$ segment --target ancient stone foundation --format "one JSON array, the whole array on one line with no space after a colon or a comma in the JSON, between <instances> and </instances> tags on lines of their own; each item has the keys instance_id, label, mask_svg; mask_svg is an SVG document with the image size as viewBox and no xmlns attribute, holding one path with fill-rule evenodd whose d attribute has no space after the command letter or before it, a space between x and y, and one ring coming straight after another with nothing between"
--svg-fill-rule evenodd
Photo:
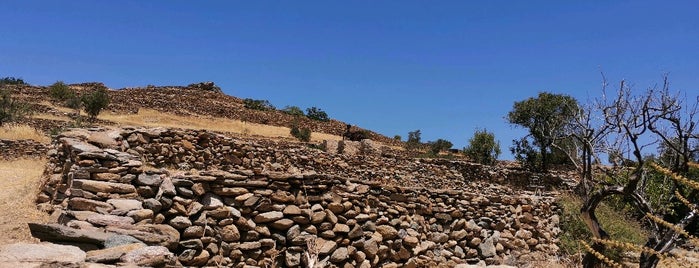
<instances>
[{"instance_id":1,"label":"ancient stone foundation","mask_svg":"<svg viewBox=\"0 0 699 268\"><path fill-rule=\"evenodd\" d=\"M295 143L273 144L263 141L240 140L204 131L189 131L157 129L96 130L76 131L60 136L50 152L51 159L46 180L38 200L40 208L53 212L60 224L88 231L102 231L168 250L159 264L181 266L272 267L305 267L312 261L319 267L400 267L453 266L467 263L514 264L519 256L535 252L552 255L557 252L558 216L553 198L481 180L462 179L456 188L403 187L412 183L388 185L372 177L371 167L359 165L368 156L336 156ZM123 254L103 256L108 246L102 242L82 247L91 261L107 263L124 262ZM452 180L458 172L451 168L437 179ZM351 172L323 172L331 169L328 161ZM413 166L436 167L406 159ZM382 161L378 155L370 161Z\"/></svg>"}]
</instances>

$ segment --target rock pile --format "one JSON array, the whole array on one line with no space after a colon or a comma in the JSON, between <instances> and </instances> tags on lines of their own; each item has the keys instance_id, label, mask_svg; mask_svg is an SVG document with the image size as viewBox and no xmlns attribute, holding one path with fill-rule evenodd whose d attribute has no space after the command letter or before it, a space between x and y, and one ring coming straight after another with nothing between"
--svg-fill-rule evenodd
<instances>
[{"instance_id":1,"label":"rock pile","mask_svg":"<svg viewBox=\"0 0 699 268\"><path fill-rule=\"evenodd\" d=\"M39 206L59 216L59 222L68 227L136 238L130 241L167 249L174 255L160 254L160 263L191 266L218 265L234 267L279 265L289 267L298 267L314 261L333 267L421 267L435 262L450 266L466 263L502 264L517 256L531 252L553 254L557 252L558 216L554 198L483 181L462 180L452 188L398 187L385 184L373 177L373 167L362 164L364 156L335 155L293 144L266 145L261 141L243 141L203 131L186 131L166 129L125 129L103 132L77 132L59 137L51 156L50 173L38 198ZM92 258L99 263L127 262L124 258L133 248L113 250L102 242L95 242L85 248L89 257L109 251L112 257ZM460 174L452 170L438 172L441 165L411 160L416 172L440 174L446 180ZM168 166L196 168L188 171L157 169L151 166ZM343 170L335 173L323 172L346 165Z\"/></svg>"}]
</instances>

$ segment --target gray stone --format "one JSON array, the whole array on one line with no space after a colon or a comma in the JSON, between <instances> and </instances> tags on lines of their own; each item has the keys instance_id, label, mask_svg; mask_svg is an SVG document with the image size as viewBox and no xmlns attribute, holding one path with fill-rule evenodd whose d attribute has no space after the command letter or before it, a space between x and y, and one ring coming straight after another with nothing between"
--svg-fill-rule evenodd
<instances>
[{"instance_id":1,"label":"gray stone","mask_svg":"<svg viewBox=\"0 0 699 268\"><path fill-rule=\"evenodd\" d=\"M169 264L174 260L174 255L166 248L162 246L148 246L131 251L122 256L120 259L121 262L129 264L135 264L140 266L144 266L159 267Z\"/></svg>"},{"instance_id":2,"label":"gray stone","mask_svg":"<svg viewBox=\"0 0 699 268\"><path fill-rule=\"evenodd\" d=\"M481 256L485 258L492 257L496 255L496 248L493 241L493 237L492 236L488 238L483 242L478 245L478 248Z\"/></svg>"},{"instance_id":3,"label":"gray stone","mask_svg":"<svg viewBox=\"0 0 699 268\"><path fill-rule=\"evenodd\" d=\"M134 219L130 217L126 217L111 215L107 215L99 214L95 213L87 217L86 221L94 225L99 226L115 226L130 225L134 223Z\"/></svg>"},{"instance_id":4,"label":"gray stone","mask_svg":"<svg viewBox=\"0 0 699 268\"><path fill-rule=\"evenodd\" d=\"M71 242L91 244L101 246L103 246L106 240L116 234L112 233L76 229L57 224L48 224L28 223L32 236L43 241L55 242L60 243Z\"/></svg>"},{"instance_id":5,"label":"gray stone","mask_svg":"<svg viewBox=\"0 0 699 268\"><path fill-rule=\"evenodd\" d=\"M117 261L124 255L129 252L139 248L145 247L146 245L142 243L129 243L131 244L126 244L98 250L94 250L87 252L86 261L90 262L103 263L112 263Z\"/></svg>"},{"instance_id":6,"label":"gray stone","mask_svg":"<svg viewBox=\"0 0 699 268\"><path fill-rule=\"evenodd\" d=\"M113 206L115 210L118 210L126 212L133 210L136 210L144 208L143 207L141 202L137 200L131 199L110 199L106 201Z\"/></svg>"},{"instance_id":7,"label":"gray stone","mask_svg":"<svg viewBox=\"0 0 699 268\"><path fill-rule=\"evenodd\" d=\"M53 263L66 266L76 266L85 261L86 253L77 247L73 246L53 244L49 243L33 244L21 243L0 246L0 266L9 267L19 267L28 266L27 263Z\"/></svg>"},{"instance_id":8,"label":"gray stone","mask_svg":"<svg viewBox=\"0 0 699 268\"><path fill-rule=\"evenodd\" d=\"M204 209L209 210L218 208L223 207L225 206L223 202L219 196L211 193L207 193L203 195L201 199L201 203L204 207Z\"/></svg>"},{"instance_id":9,"label":"gray stone","mask_svg":"<svg viewBox=\"0 0 699 268\"><path fill-rule=\"evenodd\" d=\"M175 228L178 229L184 229L193 225L190 219L186 217L182 216L177 216L170 220L169 224Z\"/></svg>"},{"instance_id":10,"label":"gray stone","mask_svg":"<svg viewBox=\"0 0 699 268\"><path fill-rule=\"evenodd\" d=\"M136 179L136 184L146 186L160 186L163 181L163 179L160 174L152 174L141 173Z\"/></svg>"},{"instance_id":11,"label":"gray stone","mask_svg":"<svg viewBox=\"0 0 699 268\"><path fill-rule=\"evenodd\" d=\"M104 241L104 247L107 248L115 247L128 244L139 243L143 244L143 242L131 236L127 235L113 235L109 237Z\"/></svg>"},{"instance_id":12,"label":"gray stone","mask_svg":"<svg viewBox=\"0 0 699 268\"><path fill-rule=\"evenodd\" d=\"M348 249L345 247L340 247L335 250L330 257L330 262L335 263L339 263L344 261L348 259L349 257Z\"/></svg>"}]
</instances>

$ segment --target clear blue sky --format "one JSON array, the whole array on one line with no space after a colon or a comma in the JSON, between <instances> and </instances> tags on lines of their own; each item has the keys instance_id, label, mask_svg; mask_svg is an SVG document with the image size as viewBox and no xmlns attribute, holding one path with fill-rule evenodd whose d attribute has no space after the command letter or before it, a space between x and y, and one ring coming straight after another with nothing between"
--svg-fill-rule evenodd
<instances>
[{"instance_id":1,"label":"clear blue sky","mask_svg":"<svg viewBox=\"0 0 699 268\"><path fill-rule=\"evenodd\" d=\"M101 81L111 88L153 85L183 85L200 81L215 81L228 94L244 98L267 99L279 108L289 105L321 107L332 117L391 136L399 134L405 138L410 130L421 129L423 141L442 138L452 141L458 149L463 147L476 128L486 128L496 134L508 159L511 140L525 135L525 130L511 127L503 118L514 102L546 91L569 94L581 100L600 95L601 69L612 83L625 78L641 90L658 83L663 73L669 73L673 89L696 93L699 87L699 1L576 1L480 1L108 1L3 1L0 19L0 76L18 76L33 84L47 85L59 80L70 82Z\"/></svg>"}]
</instances>

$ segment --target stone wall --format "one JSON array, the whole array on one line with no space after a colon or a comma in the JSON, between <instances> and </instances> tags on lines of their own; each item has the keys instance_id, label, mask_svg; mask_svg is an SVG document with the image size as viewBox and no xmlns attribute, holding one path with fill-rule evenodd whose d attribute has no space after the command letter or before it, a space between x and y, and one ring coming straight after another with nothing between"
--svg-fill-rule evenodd
<instances>
[{"instance_id":1,"label":"stone wall","mask_svg":"<svg viewBox=\"0 0 699 268\"><path fill-rule=\"evenodd\" d=\"M191 266L218 265L234 267L275 265L285 267L307 265L306 253L326 266L344 267L422 267L439 263L444 266L483 262L490 264L511 263L519 256L533 252L555 255L558 230L557 207L552 196L542 195L480 180L467 180L457 171L442 163L430 163L405 159L393 159L396 163L411 169L408 173L390 172L389 158L361 155L353 156L333 155L298 144L234 139L209 132L162 129L125 129L107 131L75 132L59 137L51 154L48 176L38 199L39 206L58 215L59 222L70 227L89 230L98 229L131 236L147 244L167 247L175 256L174 264ZM409 175L421 172L424 185L437 187L417 187ZM180 167L184 171L156 167ZM386 181L376 178L390 176Z\"/></svg>"},{"instance_id":2,"label":"stone wall","mask_svg":"<svg viewBox=\"0 0 699 268\"><path fill-rule=\"evenodd\" d=\"M10 159L22 158L29 157L44 157L48 151L47 146L39 142L31 140L6 140L0 139L0 151L3 154L0 154L0 158L5 160Z\"/></svg>"}]
</instances>

